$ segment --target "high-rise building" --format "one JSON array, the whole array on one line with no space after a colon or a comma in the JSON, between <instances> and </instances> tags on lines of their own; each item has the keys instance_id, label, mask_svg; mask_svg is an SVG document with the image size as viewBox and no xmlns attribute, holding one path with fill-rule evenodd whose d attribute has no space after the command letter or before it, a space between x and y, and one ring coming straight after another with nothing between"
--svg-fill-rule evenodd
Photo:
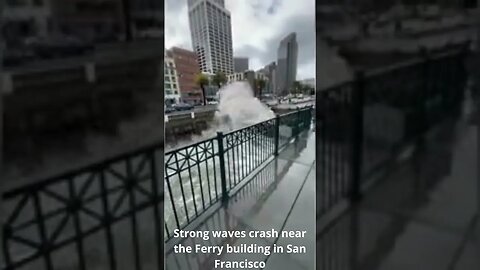
<instances>
[{"instance_id":1,"label":"high-rise building","mask_svg":"<svg viewBox=\"0 0 480 270\"><path fill-rule=\"evenodd\" d=\"M249 70L249 58L245 57L235 57L234 60L234 71L235 73L242 72L248 70Z\"/></svg>"},{"instance_id":2,"label":"high-rise building","mask_svg":"<svg viewBox=\"0 0 480 270\"><path fill-rule=\"evenodd\" d=\"M294 31L284 38L280 43L277 54L278 58L278 65L276 77L277 83L276 88L277 92L274 94L280 95L284 95L288 94L292 86L296 79L297 71L298 45L296 39L296 34Z\"/></svg>"},{"instance_id":3,"label":"high-rise building","mask_svg":"<svg viewBox=\"0 0 480 270\"><path fill-rule=\"evenodd\" d=\"M193 48L197 55L200 68L202 72L215 74L221 72L227 75L233 73L233 48L232 41L231 18L230 12L225 7L224 0L188 0L189 20Z\"/></svg>"},{"instance_id":4,"label":"high-rise building","mask_svg":"<svg viewBox=\"0 0 480 270\"><path fill-rule=\"evenodd\" d=\"M164 77L165 105L171 105L180 102L180 97L181 99L179 88L178 74L176 69L175 62L170 53L166 53L164 59Z\"/></svg>"},{"instance_id":5,"label":"high-rise building","mask_svg":"<svg viewBox=\"0 0 480 270\"><path fill-rule=\"evenodd\" d=\"M181 101L191 104L202 104L203 100L203 96L202 91L199 86L195 82L195 78L200 72L197 60L197 55L192 51L176 47L172 47L167 53L174 59L175 65L177 71L179 83L179 88L181 96Z\"/></svg>"},{"instance_id":6,"label":"high-rise building","mask_svg":"<svg viewBox=\"0 0 480 270\"><path fill-rule=\"evenodd\" d=\"M260 72L266 76L267 80L267 84L265 89L265 93L269 93L272 94L276 92L276 72L277 66L275 62L271 62L271 63L264 67Z\"/></svg>"}]
</instances>

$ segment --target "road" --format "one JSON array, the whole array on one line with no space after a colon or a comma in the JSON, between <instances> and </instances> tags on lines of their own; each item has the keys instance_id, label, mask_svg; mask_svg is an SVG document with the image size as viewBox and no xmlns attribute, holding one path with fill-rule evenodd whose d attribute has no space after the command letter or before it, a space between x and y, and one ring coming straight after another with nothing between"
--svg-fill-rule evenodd
<instances>
[{"instance_id":1,"label":"road","mask_svg":"<svg viewBox=\"0 0 480 270\"><path fill-rule=\"evenodd\" d=\"M179 115L188 114L192 112L201 112L212 111L216 110L218 105L208 105L204 106L198 106L196 107L192 110L178 111L167 113L164 114L172 116ZM316 100L306 100L302 102L292 103L283 104L285 103L279 104L266 104L270 107L289 108L302 107L310 105L314 105L315 101Z\"/></svg>"},{"instance_id":2,"label":"road","mask_svg":"<svg viewBox=\"0 0 480 270\"><path fill-rule=\"evenodd\" d=\"M165 114L173 116L173 115L177 115L188 114L192 112L199 112L212 111L216 110L217 106L218 105L208 105L204 106L198 106L196 107L192 110L176 111L168 113L165 113Z\"/></svg>"}]
</instances>

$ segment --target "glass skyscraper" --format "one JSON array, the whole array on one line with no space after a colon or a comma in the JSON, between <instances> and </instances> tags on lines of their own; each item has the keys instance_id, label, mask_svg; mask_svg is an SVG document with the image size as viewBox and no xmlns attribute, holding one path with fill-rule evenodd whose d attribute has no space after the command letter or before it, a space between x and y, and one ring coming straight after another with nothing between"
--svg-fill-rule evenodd
<instances>
[{"instance_id":1,"label":"glass skyscraper","mask_svg":"<svg viewBox=\"0 0 480 270\"><path fill-rule=\"evenodd\" d=\"M275 94L280 95L285 95L289 93L293 84L296 80L297 70L298 46L296 39L296 33L291 33L283 39L280 43L277 54L278 57L276 79L277 81Z\"/></svg>"}]
</instances>

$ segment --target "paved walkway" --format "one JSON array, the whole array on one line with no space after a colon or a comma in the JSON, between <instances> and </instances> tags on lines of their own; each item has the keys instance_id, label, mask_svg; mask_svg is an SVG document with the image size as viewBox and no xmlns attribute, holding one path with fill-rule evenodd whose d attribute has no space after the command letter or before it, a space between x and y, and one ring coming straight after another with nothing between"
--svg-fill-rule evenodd
<instances>
[{"instance_id":1,"label":"paved walkway","mask_svg":"<svg viewBox=\"0 0 480 270\"><path fill-rule=\"evenodd\" d=\"M431 269L466 270L480 269L480 226L478 200L480 194L479 162L479 141L480 135L470 116L468 105L464 116L459 120L453 119L444 123L428 136L420 156L407 161L393 170L388 176L366 194L361 204L351 209L334 223L332 227L317 236L317 269L337 269L394 270L398 269L419 270Z\"/></svg>"},{"instance_id":2,"label":"paved walkway","mask_svg":"<svg viewBox=\"0 0 480 270\"><path fill-rule=\"evenodd\" d=\"M256 231L274 229L278 231L287 230L307 230L306 237L301 239L283 238L218 238L205 241L197 239L188 239L182 244L193 246L197 244L207 245L236 246L243 244L255 244L265 246L270 246L274 244L282 246L289 244L307 247L307 252L303 254L274 254L266 255L262 253L252 254L226 254L219 256L212 254L191 255L167 253L166 260L166 269L171 270L199 269L206 270L215 269L214 260L231 261L242 261L246 259L253 261L265 261L267 270L314 269L315 231L315 192L315 133L309 132L301 135L297 141L289 145L280 153L279 157L270 162L230 199L228 206L222 207L211 215L199 226L194 230L235 230Z\"/></svg>"}]
</instances>

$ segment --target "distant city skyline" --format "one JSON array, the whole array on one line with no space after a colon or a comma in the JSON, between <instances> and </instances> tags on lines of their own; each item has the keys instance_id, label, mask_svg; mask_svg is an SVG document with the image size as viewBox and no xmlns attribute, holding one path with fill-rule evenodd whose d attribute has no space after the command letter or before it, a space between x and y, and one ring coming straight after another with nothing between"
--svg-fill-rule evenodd
<instances>
[{"instance_id":1,"label":"distant city skyline","mask_svg":"<svg viewBox=\"0 0 480 270\"><path fill-rule=\"evenodd\" d=\"M225 7L231 12L233 47L233 56L243 56L249 58L249 69L258 70L277 60L277 49L283 37L292 32L297 32L298 52L297 80L315 77L315 0L299 0L294 2L282 0L264 1L259 2L251 0L239 1L225 0ZM167 0L165 15L165 41L166 49L175 46L193 50L190 34L187 0Z\"/></svg>"}]
</instances>

